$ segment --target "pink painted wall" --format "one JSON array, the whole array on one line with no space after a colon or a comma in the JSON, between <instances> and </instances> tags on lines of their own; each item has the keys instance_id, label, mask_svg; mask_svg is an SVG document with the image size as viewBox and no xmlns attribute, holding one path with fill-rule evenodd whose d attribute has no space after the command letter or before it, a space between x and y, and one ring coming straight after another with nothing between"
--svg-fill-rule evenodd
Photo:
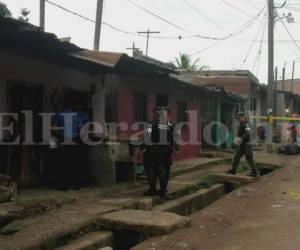
<instances>
[{"instance_id":1,"label":"pink painted wall","mask_svg":"<svg viewBox=\"0 0 300 250\"><path fill-rule=\"evenodd\" d=\"M191 98L195 93L194 90L188 90L183 88L175 83L172 85L169 83L164 83L163 80L149 80L142 77L132 76L120 76L120 79L118 87L118 115L118 122L125 122L131 125L133 121L133 101L134 92L137 91L145 94L148 96L147 103L147 113L148 121L152 121L152 114L153 110L156 105L156 94L165 94L169 96L169 105L171 109L171 116L173 121L177 122L177 102L179 101L188 103L188 110L197 110L199 117L198 103L192 103ZM196 145L189 145L189 144L180 147L179 155L175 157L175 160L180 160L197 157L200 149L200 144ZM128 129L127 131L119 132L119 138L122 139L129 138L132 134L138 132ZM189 139L190 135L189 129L184 129L182 132L182 136L185 141ZM200 133L199 118L195 126L198 128L197 137L200 138Z\"/></svg>"}]
</instances>

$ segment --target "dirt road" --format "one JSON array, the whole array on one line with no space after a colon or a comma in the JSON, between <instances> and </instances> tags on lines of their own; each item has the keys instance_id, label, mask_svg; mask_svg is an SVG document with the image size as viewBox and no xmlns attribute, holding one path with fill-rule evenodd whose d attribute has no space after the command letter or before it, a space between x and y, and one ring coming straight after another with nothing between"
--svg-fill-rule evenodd
<instances>
[{"instance_id":1,"label":"dirt road","mask_svg":"<svg viewBox=\"0 0 300 250\"><path fill-rule=\"evenodd\" d=\"M164 249L181 250L185 249L202 250L264 250L268 249L277 250L300 250L300 156L281 156L264 154L256 157L265 162L280 163L287 164L283 168L265 176L261 177L260 181L247 185L228 194L221 199L205 209L192 215L192 227L180 230L170 235L151 239L135 247L134 250L153 250Z\"/></svg>"}]
</instances>

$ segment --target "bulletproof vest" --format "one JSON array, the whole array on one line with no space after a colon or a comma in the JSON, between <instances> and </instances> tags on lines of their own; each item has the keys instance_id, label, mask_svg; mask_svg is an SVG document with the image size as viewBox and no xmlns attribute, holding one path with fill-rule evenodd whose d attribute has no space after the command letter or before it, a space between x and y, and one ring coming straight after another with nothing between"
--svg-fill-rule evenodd
<instances>
[{"instance_id":1,"label":"bulletproof vest","mask_svg":"<svg viewBox=\"0 0 300 250\"><path fill-rule=\"evenodd\" d=\"M245 138L247 142L250 138L251 128L251 124L247 121L240 123L238 130L238 136L241 137L247 137ZM248 137L249 135L249 139Z\"/></svg>"},{"instance_id":2,"label":"bulletproof vest","mask_svg":"<svg viewBox=\"0 0 300 250\"><path fill-rule=\"evenodd\" d=\"M174 142L173 133L174 129L174 125L170 123L169 122L166 126L165 124L153 123L148 128L146 132L147 134L148 142L153 145L159 145L172 146Z\"/></svg>"}]
</instances>

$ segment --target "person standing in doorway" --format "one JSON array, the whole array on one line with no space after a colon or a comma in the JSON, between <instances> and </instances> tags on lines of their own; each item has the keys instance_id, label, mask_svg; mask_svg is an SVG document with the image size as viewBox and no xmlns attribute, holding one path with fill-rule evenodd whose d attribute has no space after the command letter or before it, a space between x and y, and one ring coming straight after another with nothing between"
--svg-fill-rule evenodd
<instances>
[{"instance_id":1,"label":"person standing in doorway","mask_svg":"<svg viewBox=\"0 0 300 250\"><path fill-rule=\"evenodd\" d=\"M232 167L227 173L235 175L240 162L241 156L245 155L247 161L251 169L251 172L246 175L250 176L255 177L258 175L257 171L253 157L253 154L251 142L251 133L252 127L250 123L247 118L246 114L243 112L238 112L237 116L240 122L238 130L238 136L235 140L236 142L234 143L238 146L233 162Z\"/></svg>"},{"instance_id":2,"label":"person standing in doorway","mask_svg":"<svg viewBox=\"0 0 300 250\"><path fill-rule=\"evenodd\" d=\"M78 155L78 129L80 125L78 115L74 110L71 103L67 101L65 101L63 110L54 116L53 123L53 133L57 138L58 146L57 169L56 174L58 189L64 191L65 191L69 188L79 189L79 184L80 174L79 167L80 161Z\"/></svg>"}]
</instances>

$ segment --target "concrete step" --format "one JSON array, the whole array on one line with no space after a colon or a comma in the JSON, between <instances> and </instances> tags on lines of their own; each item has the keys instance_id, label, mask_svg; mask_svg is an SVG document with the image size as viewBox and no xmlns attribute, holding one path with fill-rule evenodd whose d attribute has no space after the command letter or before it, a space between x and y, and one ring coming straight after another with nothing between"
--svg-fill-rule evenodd
<instances>
[{"instance_id":1,"label":"concrete step","mask_svg":"<svg viewBox=\"0 0 300 250\"><path fill-rule=\"evenodd\" d=\"M219 164L223 164L227 162L228 160L229 159L221 158L213 158L206 157L202 158L198 158L174 163L171 169L171 173L170 178L173 178L182 175L198 171L199 170L208 168ZM138 180L142 181L146 181L147 179L148 178L144 175L140 175L142 176L138 176Z\"/></svg>"},{"instance_id":2,"label":"concrete step","mask_svg":"<svg viewBox=\"0 0 300 250\"><path fill-rule=\"evenodd\" d=\"M221 198L225 193L225 188L224 184L217 184L207 189L201 189L196 192L186 196L173 200L171 200L163 204L154 207L153 211L162 212L172 212L183 216L187 216L192 214L197 211L201 210L213 202Z\"/></svg>"},{"instance_id":3,"label":"concrete step","mask_svg":"<svg viewBox=\"0 0 300 250\"><path fill-rule=\"evenodd\" d=\"M224 182L241 185L245 185L255 181L259 179L259 177L250 177L245 175L239 174L235 175L227 174L214 174L214 176L217 180L219 182Z\"/></svg>"},{"instance_id":4,"label":"concrete step","mask_svg":"<svg viewBox=\"0 0 300 250\"><path fill-rule=\"evenodd\" d=\"M0 204L0 228L6 225L12 221L16 219L21 218L22 214L25 212L25 208L22 206L17 205L16 202L6 202L8 203L4 203Z\"/></svg>"},{"instance_id":5,"label":"concrete step","mask_svg":"<svg viewBox=\"0 0 300 250\"><path fill-rule=\"evenodd\" d=\"M98 231L94 232L91 232L76 240L69 242L67 245L57 248L57 250L97 250L101 248L108 247L112 247L113 245L113 233L109 231Z\"/></svg>"},{"instance_id":6,"label":"concrete step","mask_svg":"<svg viewBox=\"0 0 300 250\"><path fill-rule=\"evenodd\" d=\"M99 205L94 203L92 204L71 205L30 218L14 221L1 229L0 234L1 249L54 249L62 240L78 234L83 231L86 233L93 231L93 225L97 225L97 223L103 214L119 210L119 207Z\"/></svg>"},{"instance_id":7,"label":"concrete step","mask_svg":"<svg viewBox=\"0 0 300 250\"><path fill-rule=\"evenodd\" d=\"M203 169L209 168L217 165L226 163L227 160L223 158L212 158L214 159L208 158L196 158L198 159L187 160L189 161L179 162L175 163L172 167L171 173L171 177L173 177L173 178L181 175L190 173Z\"/></svg>"},{"instance_id":8,"label":"concrete step","mask_svg":"<svg viewBox=\"0 0 300 250\"><path fill-rule=\"evenodd\" d=\"M181 228L190 226L191 222L190 218L180 216L176 214L172 213L160 212L155 212L138 210L134 210L126 209L128 210L123 210L106 214L101 217L100 224L105 228L109 230L126 230L145 234L151 236L168 234L173 232Z\"/></svg>"}]
</instances>

